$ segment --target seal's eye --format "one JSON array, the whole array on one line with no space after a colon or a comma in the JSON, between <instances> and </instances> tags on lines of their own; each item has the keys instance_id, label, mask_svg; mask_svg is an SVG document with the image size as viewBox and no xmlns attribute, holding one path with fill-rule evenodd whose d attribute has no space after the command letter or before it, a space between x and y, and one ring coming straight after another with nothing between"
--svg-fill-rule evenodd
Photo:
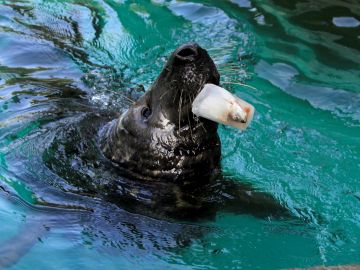
<instances>
[{"instance_id":1,"label":"seal's eye","mask_svg":"<svg viewBox=\"0 0 360 270\"><path fill-rule=\"evenodd\" d=\"M151 114L151 109L148 107L143 107L141 111L142 118L143 117L146 119L148 119Z\"/></svg>"}]
</instances>

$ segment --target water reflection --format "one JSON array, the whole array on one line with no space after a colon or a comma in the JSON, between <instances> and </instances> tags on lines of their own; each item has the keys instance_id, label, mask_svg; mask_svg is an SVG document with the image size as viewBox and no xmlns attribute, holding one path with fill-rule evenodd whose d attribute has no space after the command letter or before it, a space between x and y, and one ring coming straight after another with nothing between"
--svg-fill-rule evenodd
<instances>
[{"instance_id":1,"label":"water reflection","mask_svg":"<svg viewBox=\"0 0 360 270\"><path fill-rule=\"evenodd\" d=\"M0 182L8 192L0 188L0 215L2 240L36 221L51 229L16 266L27 269L35 265L48 270L50 260L58 268L95 268L118 265L130 268L142 263L156 268L221 267L265 268L270 265L280 268L325 264L349 263L358 260L359 224L359 120L360 43L358 1L290 1L276 0L271 2L239 0L225 1L89 1L76 0L72 1L1 1L0 9ZM71 141L66 133L88 116L105 112L113 116L123 111L139 95L150 86L169 54L176 46L190 40L196 41L208 50L218 65L224 83L229 89L255 104L258 112L251 128L246 134L220 127L223 149L223 170L228 178L248 182L271 194L295 213L310 221L310 226L296 226L291 223L267 222L249 217L220 212L212 222L186 224L157 220L132 213L85 193L64 177L44 164L44 153L49 150L56 137ZM94 170L77 162L72 163L79 175L92 178ZM238 82L250 84L257 89L239 87ZM43 259L45 251L50 251L48 262Z\"/></svg>"}]
</instances>

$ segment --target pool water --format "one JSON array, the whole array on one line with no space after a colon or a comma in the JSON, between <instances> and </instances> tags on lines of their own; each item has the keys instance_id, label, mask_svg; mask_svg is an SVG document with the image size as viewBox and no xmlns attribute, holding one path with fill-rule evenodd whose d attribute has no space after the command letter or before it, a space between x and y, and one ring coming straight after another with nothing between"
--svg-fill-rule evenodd
<instances>
[{"instance_id":1,"label":"pool water","mask_svg":"<svg viewBox=\"0 0 360 270\"><path fill-rule=\"evenodd\" d=\"M7 269L270 269L360 263L360 6L357 0L316 1L250 0L209 1L31 0L0 0L0 249L21 243L20 254ZM121 111L129 105L127 94L135 89L148 88L159 73L170 54L178 45L194 40L207 50L218 66L223 86L253 104L257 110L254 119L246 133L223 125L219 129L222 145L222 170L228 179L252 184L256 189L269 193L290 210L296 220L275 220L219 211L214 219L190 222L160 220L127 211L104 201L76 191L75 186L56 173L45 164L44 155L56 137L65 132L69 125L96 109ZM78 173L92 177L91 167L84 170L80 165Z\"/></svg>"}]
</instances>

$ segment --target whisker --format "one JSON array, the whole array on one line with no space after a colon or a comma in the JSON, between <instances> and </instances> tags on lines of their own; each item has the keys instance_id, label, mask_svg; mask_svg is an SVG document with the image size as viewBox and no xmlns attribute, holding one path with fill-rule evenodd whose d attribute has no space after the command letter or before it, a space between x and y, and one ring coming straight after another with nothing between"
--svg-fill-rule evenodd
<instances>
[{"instance_id":1,"label":"whisker","mask_svg":"<svg viewBox=\"0 0 360 270\"><path fill-rule=\"evenodd\" d=\"M206 83L205 77L200 84L201 86L198 92L200 92L204 87ZM192 101L194 101L196 97L198 94L199 93L194 94L196 93L192 93L193 96L191 97L193 98ZM194 121L197 121L197 118L196 120L194 113L193 116Z\"/></svg>"},{"instance_id":2,"label":"whisker","mask_svg":"<svg viewBox=\"0 0 360 270\"><path fill-rule=\"evenodd\" d=\"M187 114L188 123L189 125L191 138L193 142L195 142L192 131L191 123L190 118L190 111L188 111ZM191 101L191 97L189 92L187 95L187 97L189 101L190 103Z\"/></svg>"},{"instance_id":3,"label":"whisker","mask_svg":"<svg viewBox=\"0 0 360 270\"><path fill-rule=\"evenodd\" d=\"M238 67L239 67L239 63L228 63L230 62L226 63L218 64L217 68L218 67L230 66L234 66L235 68L235 66Z\"/></svg>"},{"instance_id":4,"label":"whisker","mask_svg":"<svg viewBox=\"0 0 360 270\"><path fill-rule=\"evenodd\" d=\"M235 82L222 82L222 84L231 84L238 85L250 88L254 90L258 90L258 89L254 87L243 83Z\"/></svg>"},{"instance_id":5,"label":"whisker","mask_svg":"<svg viewBox=\"0 0 360 270\"><path fill-rule=\"evenodd\" d=\"M205 132L206 134L207 132L207 131L204 125L202 123L201 126Z\"/></svg>"},{"instance_id":6,"label":"whisker","mask_svg":"<svg viewBox=\"0 0 360 270\"><path fill-rule=\"evenodd\" d=\"M180 131L180 124L181 114L182 100L183 88L181 91L179 102L178 113L179 111L178 117L179 127L178 125L179 135L181 134Z\"/></svg>"},{"instance_id":7,"label":"whisker","mask_svg":"<svg viewBox=\"0 0 360 270\"><path fill-rule=\"evenodd\" d=\"M169 92L167 91L166 91L161 95L159 100L163 100L161 99Z\"/></svg>"},{"instance_id":8,"label":"whisker","mask_svg":"<svg viewBox=\"0 0 360 270\"><path fill-rule=\"evenodd\" d=\"M232 69L218 69L218 70L221 74L226 73L223 75L232 74L240 74L241 72L240 70Z\"/></svg>"},{"instance_id":9,"label":"whisker","mask_svg":"<svg viewBox=\"0 0 360 270\"><path fill-rule=\"evenodd\" d=\"M135 103L136 102L127 96L126 95L122 95L122 98L124 98L132 104L133 104Z\"/></svg>"}]
</instances>

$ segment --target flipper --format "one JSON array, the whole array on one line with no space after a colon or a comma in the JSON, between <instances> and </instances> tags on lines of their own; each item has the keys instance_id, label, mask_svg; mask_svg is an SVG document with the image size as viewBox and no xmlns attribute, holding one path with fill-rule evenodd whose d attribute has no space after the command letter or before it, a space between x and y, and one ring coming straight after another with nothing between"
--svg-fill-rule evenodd
<instances>
[{"instance_id":1,"label":"flipper","mask_svg":"<svg viewBox=\"0 0 360 270\"><path fill-rule=\"evenodd\" d=\"M256 190L253 185L230 179L226 179L226 177L220 177L212 187L213 192L217 194L218 198L217 199L220 205L218 210L238 214L246 214L261 218L289 219L294 218L289 209L270 194L262 191Z\"/></svg>"}]
</instances>

